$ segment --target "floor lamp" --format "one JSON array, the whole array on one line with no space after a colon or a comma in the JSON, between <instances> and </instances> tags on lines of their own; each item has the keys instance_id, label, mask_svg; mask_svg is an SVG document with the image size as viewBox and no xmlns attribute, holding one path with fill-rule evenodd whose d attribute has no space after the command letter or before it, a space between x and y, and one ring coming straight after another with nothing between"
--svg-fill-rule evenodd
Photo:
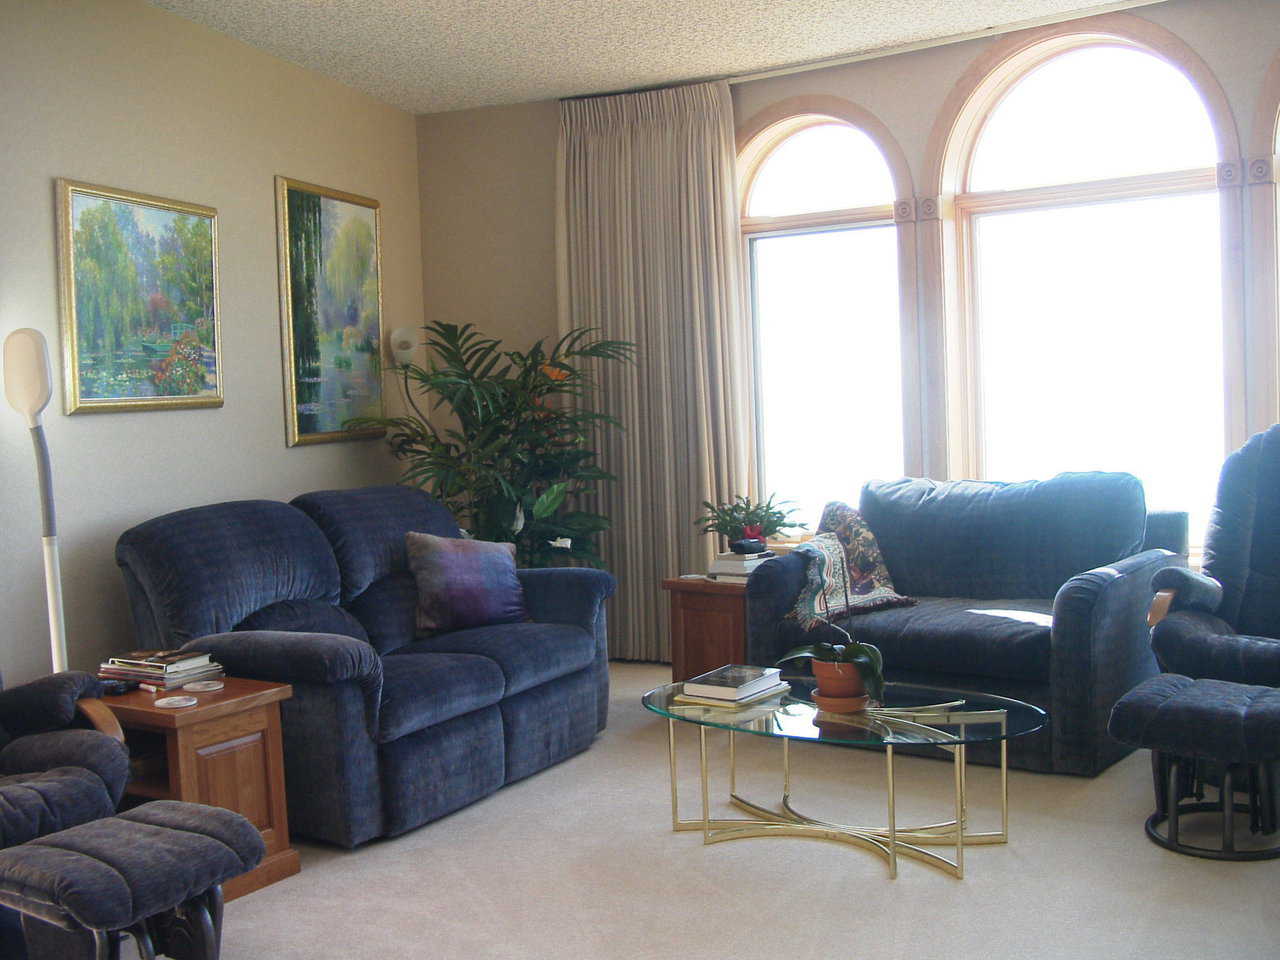
<instances>
[{"instance_id":1,"label":"floor lamp","mask_svg":"<svg viewBox=\"0 0 1280 960\"><path fill-rule=\"evenodd\" d=\"M47 345L43 334L31 328L14 330L5 340L3 362L5 396L9 404L26 419L33 440L42 508L43 534L42 539L53 672L61 672L67 669L66 643L62 601L60 565L49 452L42 421L42 412L50 401L52 390Z\"/></svg>"}]
</instances>

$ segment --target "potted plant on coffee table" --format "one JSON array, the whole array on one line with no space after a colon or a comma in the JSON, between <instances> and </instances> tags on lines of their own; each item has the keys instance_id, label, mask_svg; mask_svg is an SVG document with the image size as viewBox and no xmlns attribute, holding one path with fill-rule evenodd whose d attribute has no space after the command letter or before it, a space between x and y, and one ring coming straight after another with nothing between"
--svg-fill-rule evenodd
<instances>
[{"instance_id":1,"label":"potted plant on coffee table","mask_svg":"<svg viewBox=\"0 0 1280 960\"><path fill-rule=\"evenodd\" d=\"M789 661L805 659L810 660L817 685L813 698L816 705L825 712L848 713L864 710L871 702L882 703L884 690L883 657L877 646L855 640L847 631L828 621L821 627L834 638L795 647L776 662L779 666Z\"/></svg>"}]
</instances>

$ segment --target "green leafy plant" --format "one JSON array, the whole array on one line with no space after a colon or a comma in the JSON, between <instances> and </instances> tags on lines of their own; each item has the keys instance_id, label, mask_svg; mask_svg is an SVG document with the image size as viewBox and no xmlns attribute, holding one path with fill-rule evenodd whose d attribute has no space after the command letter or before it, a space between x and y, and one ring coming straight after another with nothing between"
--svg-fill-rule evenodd
<instances>
[{"instance_id":1,"label":"green leafy plant","mask_svg":"<svg viewBox=\"0 0 1280 960\"><path fill-rule=\"evenodd\" d=\"M855 666L872 701L882 702L884 690L883 659L881 652L875 645L855 640L847 631L827 620L823 625L843 637L844 642L832 642L824 641L795 647L777 661L777 666L793 660L808 659L836 663L849 663Z\"/></svg>"},{"instance_id":2,"label":"green leafy plant","mask_svg":"<svg viewBox=\"0 0 1280 960\"><path fill-rule=\"evenodd\" d=\"M473 326L431 322L424 326L428 356L425 366L410 363L397 367L410 413L401 417L359 418L345 424L350 429L385 427L393 454L406 464L400 482L421 487L443 502L476 539L515 543L520 566L547 566L571 560L599 565L596 536L610 527L610 519L582 507L580 501L613 476L597 466L593 440L600 430L622 427L614 418L589 409L596 385L583 362L633 362L635 347L630 342L598 338L592 328L574 328L548 348L541 338L525 351L504 349L500 340L482 334ZM427 400L437 422L432 422L419 405L418 396Z\"/></svg>"},{"instance_id":3,"label":"green leafy plant","mask_svg":"<svg viewBox=\"0 0 1280 960\"><path fill-rule=\"evenodd\" d=\"M705 500L702 505L707 511L694 521L703 533L719 533L731 541L751 537L764 539L787 529L804 529L806 524L788 521L788 517L795 512L795 508L783 509L789 501L774 504L775 494L770 494L766 501L754 502L748 497L739 496L727 504L715 505Z\"/></svg>"}]
</instances>

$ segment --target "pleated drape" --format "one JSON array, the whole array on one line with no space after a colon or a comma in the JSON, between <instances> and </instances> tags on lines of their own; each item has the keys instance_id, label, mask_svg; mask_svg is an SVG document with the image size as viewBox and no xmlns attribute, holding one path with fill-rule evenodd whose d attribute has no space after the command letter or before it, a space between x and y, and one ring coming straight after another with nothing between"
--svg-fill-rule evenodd
<instances>
[{"instance_id":1,"label":"pleated drape","mask_svg":"<svg viewBox=\"0 0 1280 960\"><path fill-rule=\"evenodd\" d=\"M611 655L622 659L670 660L668 598L659 585L664 577L705 571L717 547L716 538L699 534L693 524L703 500L719 501L752 492L754 437L748 323L744 308L732 112L728 84L718 82L562 103L559 165L558 256L561 326L598 326L607 336L637 343L637 366L610 365L600 371L600 408L618 418L626 430L606 432L601 441L601 462L619 481L601 486L600 509L614 524L602 541L606 561L620 583L609 614Z\"/></svg>"}]
</instances>

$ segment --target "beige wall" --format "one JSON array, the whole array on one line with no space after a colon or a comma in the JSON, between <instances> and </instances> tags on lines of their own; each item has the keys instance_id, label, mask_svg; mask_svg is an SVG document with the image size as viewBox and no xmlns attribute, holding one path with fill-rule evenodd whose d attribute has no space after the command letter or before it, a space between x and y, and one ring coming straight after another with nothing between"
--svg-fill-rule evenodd
<instances>
[{"instance_id":1,"label":"beige wall","mask_svg":"<svg viewBox=\"0 0 1280 960\"><path fill-rule=\"evenodd\" d=\"M535 338L557 334L555 254L555 185L559 106L553 101L506 107L495 107L418 117L424 294L427 319L461 324L470 322L522 349Z\"/></svg>"},{"instance_id":2,"label":"beige wall","mask_svg":"<svg viewBox=\"0 0 1280 960\"><path fill-rule=\"evenodd\" d=\"M116 536L133 523L170 510L229 498L287 498L307 490L382 482L395 477L395 467L379 441L286 449L284 435L273 176L283 174L371 196L381 201L385 324L417 324L423 312L415 118L338 84L136 0L0 1L0 338L16 327L34 326L58 344L53 179L61 176L209 205L219 209L221 313L225 399L223 409L63 416L60 397L46 416L59 510L71 665L91 669L102 655L132 642L123 588L112 554ZM6 405L0 409L0 666L8 683L47 672L49 661L40 560L38 503L28 433Z\"/></svg>"}]
</instances>

